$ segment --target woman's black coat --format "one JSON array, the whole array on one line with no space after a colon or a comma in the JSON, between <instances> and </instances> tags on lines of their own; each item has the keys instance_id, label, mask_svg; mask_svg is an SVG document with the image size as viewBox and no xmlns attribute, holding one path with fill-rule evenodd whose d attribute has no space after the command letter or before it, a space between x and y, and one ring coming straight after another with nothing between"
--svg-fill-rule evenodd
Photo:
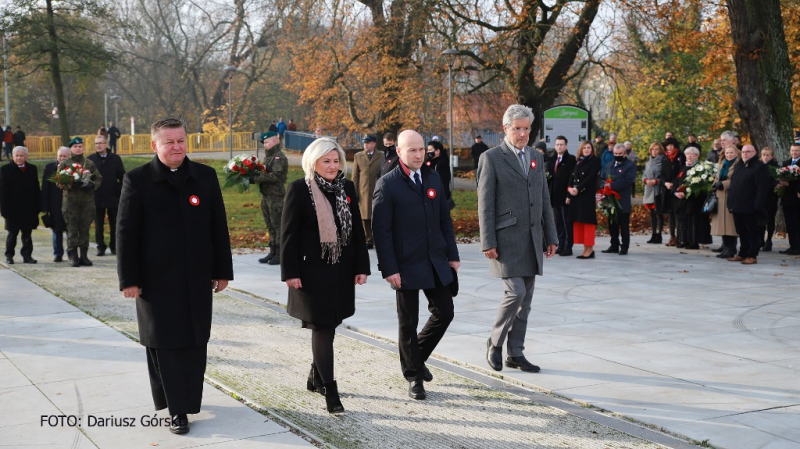
<instances>
[{"instance_id":1,"label":"woman's black coat","mask_svg":"<svg viewBox=\"0 0 800 449\"><path fill-rule=\"evenodd\" d=\"M0 213L5 219L5 230L31 230L36 229L39 223L40 197L40 189L36 165L26 163L24 172L12 161L0 168Z\"/></svg>"},{"instance_id":2,"label":"woman's black coat","mask_svg":"<svg viewBox=\"0 0 800 449\"><path fill-rule=\"evenodd\" d=\"M141 344L149 348L166 349L179 349L199 347L208 343L212 318L212 280L217 279L233 279L232 258L224 204L216 171L211 167L185 159L178 172L172 173L155 156L152 161L125 174L117 219L116 239L117 266L121 289L132 286L140 286L141 292L136 304Z\"/></svg>"},{"instance_id":3,"label":"woman's black coat","mask_svg":"<svg viewBox=\"0 0 800 449\"><path fill-rule=\"evenodd\" d=\"M677 184L678 176L685 164L685 159L681 153L679 153L674 160L670 160L668 156L666 156L661 165L661 177L664 183L673 183L672 189L667 189L665 185L661 197L662 202L660 210L664 213L671 213L675 211L677 204L677 199L674 195L678 186Z\"/></svg>"},{"instance_id":4,"label":"woman's black coat","mask_svg":"<svg viewBox=\"0 0 800 449\"><path fill-rule=\"evenodd\" d=\"M352 232L350 244L343 247L338 263L332 264L322 258L318 223L315 209L312 203L309 188L303 178L289 184L282 215L281 250L281 280L300 278L302 289L289 288L287 312L291 316L310 324L335 326L355 313L355 276L359 274L370 275L370 262L354 183L345 179L345 193L349 199L349 207L352 219ZM323 191L330 203L339 228L334 194Z\"/></svg>"},{"instance_id":5,"label":"woman's black coat","mask_svg":"<svg viewBox=\"0 0 800 449\"><path fill-rule=\"evenodd\" d=\"M704 192L693 194L691 197L682 199L675 197L673 199L675 211L680 214L694 214L699 215L703 214L703 206L708 194ZM677 191L677 189L683 186L687 177L687 173L692 167L683 165L678 173L674 182L673 191ZM696 165L702 163L698 161ZM674 192L669 194L674 196Z\"/></svg>"},{"instance_id":6,"label":"woman's black coat","mask_svg":"<svg viewBox=\"0 0 800 449\"><path fill-rule=\"evenodd\" d=\"M49 213L53 221L52 231L57 232L64 232L67 228L63 217L62 210L63 191L57 187L54 183L48 180L55 174L58 164L57 160L45 165L42 178L41 211L45 213Z\"/></svg>"},{"instance_id":7,"label":"woman's black coat","mask_svg":"<svg viewBox=\"0 0 800 449\"><path fill-rule=\"evenodd\" d=\"M772 190L768 193L767 200L767 215L770 217L775 217L778 207L779 198L777 194L774 189L779 183L779 181L773 178L772 183ZM770 174L773 172L771 171L780 167L779 163L774 159L766 164L770 170Z\"/></svg>"},{"instance_id":8,"label":"woman's black coat","mask_svg":"<svg viewBox=\"0 0 800 449\"><path fill-rule=\"evenodd\" d=\"M579 192L576 196L569 195L570 202L569 207L569 213L572 221L588 224L597 224L596 207L596 195L598 178L601 168L601 162L599 157L595 156L591 156L578 161L576 165L568 186L577 188Z\"/></svg>"},{"instance_id":9,"label":"woman's black coat","mask_svg":"<svg viewBox=\"0 0 800 449\"><path fill-rule=\"evenodd\" d=\"M451 198L450 184L451 174L448 158L443 155L442 156L426 161L426 165L436 171L440 177L444 188L447 200Z\"/></svg>"}]
</instances>

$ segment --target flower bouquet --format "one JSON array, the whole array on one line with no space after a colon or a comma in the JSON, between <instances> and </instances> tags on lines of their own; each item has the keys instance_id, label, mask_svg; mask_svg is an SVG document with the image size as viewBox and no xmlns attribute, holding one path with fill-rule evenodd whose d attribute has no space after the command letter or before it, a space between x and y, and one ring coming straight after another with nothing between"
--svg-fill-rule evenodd
<instances>
[{"instance_id":1,"label":"flower bouquet","mask_svg":"<svg viewBox=\"0 0 800 449\"><path fill-rule=\"evenodd\" d=\"M610 184L614 178L610 178L606 181L606 185L601 189L596 192L596 197L598 206L602 214L606 216L608 219L609 224L616 222L620 211L621 211L621 205L619 201L620 197L619 193L611 189Z\"/></svg>"},{"instance_id":2,"label":"flower bouquet","mask_svg":"<svg viewBox=\"0 0 800 449\"><path fill-rule=\"evenodd\" d=\"M62 169L57 171L49 180L61 187L69 187L75 182L89 182L91 177L91 171L84 168L80 163L71 163Z\"/></svg>"},{"instance_id":3,"label":"flower bouquet","mask_svg":"<svg viewBox=\"0 0 800 449\"><path fill-rule=\"evenodd\" d=\"M785 167L771 167L771 173L773 178L779 181L789 182L788 183L800 181L800 168L796 165ZM775 187L775 191L779 198L783 196L785 189L783 185L779 184Z\"/></svg>"},{"instance_id":4,"label":"flower bouquet","mask_svg":"<svg viewBox=\"0 0 800 449\"><path fill-rule=\"evenodd\" d=\"M249 191L249 187L251 183L251 178L265 171L264 165L258 162L256 156L248 156L243 154L235 157L227 163L224 169L224 173L226 173L226 181L223 187L227 188L235 186L239 192Z\"/></svg>"},{"instance_id":5,"label":"flower bouquet","mask_svg":"<svg viewBox=\"0 0 800 449\"><path fill-rule=\"evenodd\" d=\"M700 195L702 193L709 193L712 189L716 172L715 164L711 162L706 161L699 162L686 172L686 179L684 183L679 189L679 191L684 191L687 198Z\"/></svg>"}]
</instances>

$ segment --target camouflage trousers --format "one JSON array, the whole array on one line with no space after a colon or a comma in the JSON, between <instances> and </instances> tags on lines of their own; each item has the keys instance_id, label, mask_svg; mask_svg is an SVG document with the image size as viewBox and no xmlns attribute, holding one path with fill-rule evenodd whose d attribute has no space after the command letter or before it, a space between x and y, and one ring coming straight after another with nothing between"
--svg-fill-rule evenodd
<instances>
[{"instance_id":1,"label":"camouflage trousers","mask_svg":"<svg viewBox=\"0 0 800 449\"><path fill-rule=\"evenodd\" d=\"M72 251L82 247L88 247L90 239L90 227L95 218L95 207L93 202L89 204L67 204L62 210L67 229L67 250Z\"/></svg>"},{"instance_id":2,"label":"camouflage trousers","mask_svg":"<svg viewBox=\"0 0 800 449\"><path fill-rule=\"evenodd\" d=\"M281 221L283 205L283 197L277 198L262 195L261 202L261 210L269 235L269 245L280 245L280 241Z\"/></svg>"}]
</instances>

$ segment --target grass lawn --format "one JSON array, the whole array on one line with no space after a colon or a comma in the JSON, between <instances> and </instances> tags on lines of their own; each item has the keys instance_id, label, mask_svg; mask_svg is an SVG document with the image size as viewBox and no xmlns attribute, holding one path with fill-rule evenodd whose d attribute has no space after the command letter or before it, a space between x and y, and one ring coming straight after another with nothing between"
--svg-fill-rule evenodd
<instances>
[{"instance_id":1,"label":"grass lawn","mask_svg":"<svg viewBox=\"0 0 800 449\"><path fill-rule=\"evenodd\" d=\"M223 189L223 196L226 209L232 248L259 248L268 246L269 239L260 209L260 193L255 185L248 192L240 193L235 189ZM453 194L457 207L451 212L453 219L456 236L469 237L478 235L477 201L477 191L465 191L457 190ZM216 169L221 186L225 183L225 176L222 170L227 161L223 160L214 160L194 159ZM122 157L126 172L148 162L153 158L147 157L126 157ZM303 173L301 168L297 166L290 166L287 183L303 177ZM46 164L52 161L33 161L29 161L38 167L40 176ZM90 234L90 240L94 242L94 230ZM106 223L106 239L110 232Z\"/></svg>"}]
</instances>

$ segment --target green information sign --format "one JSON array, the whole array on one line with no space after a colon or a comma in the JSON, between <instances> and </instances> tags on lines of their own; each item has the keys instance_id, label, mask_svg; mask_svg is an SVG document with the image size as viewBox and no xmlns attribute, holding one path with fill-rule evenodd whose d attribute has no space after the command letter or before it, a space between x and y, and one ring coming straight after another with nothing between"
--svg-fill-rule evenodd
<instances>
[{"instance_id":1,"label":"green information sign","mask_svg":"<svg viewBox=\"0 0 800 449\"><path fill-rule=\"evenodd\" d=\"M564 136L567 140L567 145L568 149L574 156L577 152L580 142L590 139L591 122L590 113L588 110L572 105L558 105L544 111L543 118L542 136L547 145L548 149L553 149L555 145L555 138L558 136Z\"/></svg>"}]
</instances>

